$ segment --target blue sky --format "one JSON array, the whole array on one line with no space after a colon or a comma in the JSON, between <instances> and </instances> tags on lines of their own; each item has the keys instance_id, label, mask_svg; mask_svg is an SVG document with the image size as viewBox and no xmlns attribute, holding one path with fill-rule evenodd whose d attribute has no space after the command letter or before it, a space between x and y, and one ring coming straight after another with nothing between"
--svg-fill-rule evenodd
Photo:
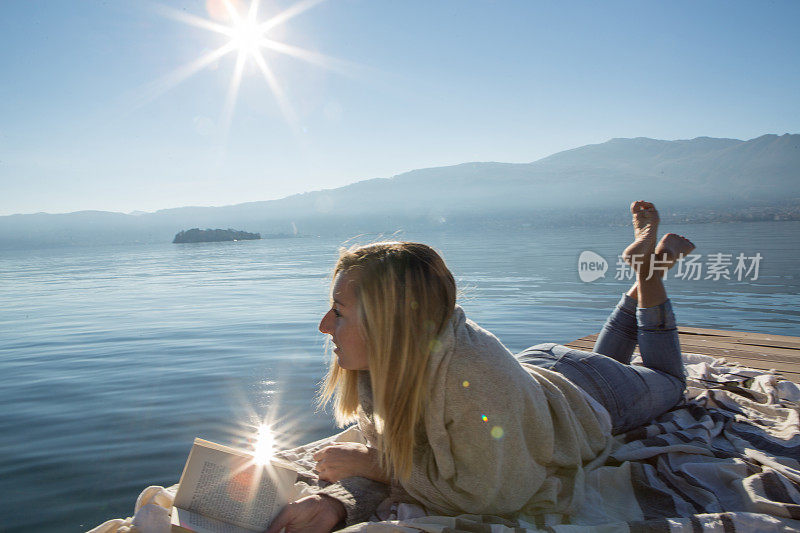
<instances>
[{"instance_id":1,"label":"blue sky","mask_svg":"<svg viewBox=\"0 0 800 533\"><path fill-rule=\"evenodd\" d=\"M800 1L673 1L669 2L435 1L326 0L270 30L269 38L327 56L327 68L269 50L263 54L296 118L289 122L254 61L247 63L228 127L222 111L237 59L230 53L169 90L158 92L158 81L228 41L227 37L167 17L164 6L209 20L206 0L124 1L29 0L3 3L0 26L0 213L63 212L90 209L128 212L191 205L222 205L273 198L421 168L473 161L529 162L564 149L620 137L688 138L708 136L748 139L767 133L800 132ZM266 20L297 2L261 0L259 19Z\"/></svg>"}]
</instances>

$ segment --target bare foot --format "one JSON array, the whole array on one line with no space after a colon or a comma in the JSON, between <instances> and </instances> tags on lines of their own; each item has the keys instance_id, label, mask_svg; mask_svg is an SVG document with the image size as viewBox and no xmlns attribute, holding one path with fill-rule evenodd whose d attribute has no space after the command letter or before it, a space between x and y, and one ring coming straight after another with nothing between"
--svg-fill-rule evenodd
<instances>
[{"instance_id":1,"label":"bare foot","mask_svg":"<svg viewBox=\"0 0 800 533\"><path fill-rule=\"evenodd\" d=\"M669 233L664 235L656 247L654 253L659 265L665 266L666 268L670 268L679 260L687 254L691 253L695 249L695 245L685 237L673 233Z\"/></svg>"},{"instance_id":2,"label":"bare foot","mask_svg":"<svg viewBox=\"0 0 800 533\"><path fill-rule=\"evenodd\" d=\"M624 260L637 270L646 263L649 265L649 261L655 250L659 218L658 212L652 203L644 201L636 201L631 204L631 211L633 220L634 234L634 240L623 252L623 256Z\"/></svg>"}]
</instances>

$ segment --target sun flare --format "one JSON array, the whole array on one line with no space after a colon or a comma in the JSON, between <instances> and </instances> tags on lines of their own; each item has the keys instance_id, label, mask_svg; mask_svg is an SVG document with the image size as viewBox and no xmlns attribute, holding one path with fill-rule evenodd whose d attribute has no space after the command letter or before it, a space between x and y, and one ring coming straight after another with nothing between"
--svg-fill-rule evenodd
<instances>
[{"instance_id":1,"label":"sun flare","mask_svg":"<svg viewBox=\"0 0 800 533\"><path fill-rule=\"evenodd\" d=\"M227 12L231 24L222 31L230 37L230 46L239 53L255 59L261 52L262 42L265 37L268 28L262 26L257 20L259 3L258 0L253 0L245 16L243 16L231 2L231 0L221 0Z\"/></svg>"},{"instance_id":2,"label":"sun flare","mask_svg":"<svg viewBox=\"0 0 800 533\"><path fill-rule=\"evenodd\" d=\"M271 459L274 452L274 437L270 426L263 423L256 428L255 442L253 444L253 452L254 462L259 465L267 465Z\"/></svg>"},{"instance_id":3,"label":"sun flare","mask_svg":"<svg viewBox=\"0 0 800 533\"><path fill-rule=\"evenodd\" d=\"M247 62L255 64L271 91L287 123L295 132L299 130L295 114L283 89L264 54L269 51L293 57L321 67L337 70L344 62L267 37L270 30L285 23L294 17L323 2L325 0L301 0L283 11L259 21L260 0L251 0L245 11L241 0L208 0L207 5L210 18L205 18L162 5L157 6L163 15L187 24L226 36L230 39L221 46L201 56L155 83L148 100L154 98L231 53L235 53L236 58L233 72L223 106L220 124L222 132L226 135L232 119L239 90Z\"/></svg>"},{"instance_id":4,"label":"sun flare","mask_svg":"<svg viewBox=\"0 0 800 533\"><path fill-rule=\"evenodd\" d=\"M251 56L255 56L259 51L263 36L259 29L258 25L248 18L239 21L232 27L231 36L231 42L236 49Z\"/></svg>"}]
</instances>

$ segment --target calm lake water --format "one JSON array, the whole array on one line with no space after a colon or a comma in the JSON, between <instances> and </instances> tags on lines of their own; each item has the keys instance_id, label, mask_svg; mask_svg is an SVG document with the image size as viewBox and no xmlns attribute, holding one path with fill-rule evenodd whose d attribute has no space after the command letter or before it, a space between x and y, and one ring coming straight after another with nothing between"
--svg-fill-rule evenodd
<instances>
[{"instance_id":1,"label":"calm lake water","mask_svg":"<svg viewBox=\"0 0 800 533\"><path fill-rule=\"evenodd\" d=\"M313 395L325 368L324 339L316 327L327 306L328 277L341 240L304 237L300 239L179 245L163 244L0 252L0 508L0 531L84 531L110 518L130 516L139 491L147 486L176 484L194 437L199 436L224 443L237 443L252 417L273 417L286 447L326 436L335 430L327 413L314 411ZM460 302L472 319L497 334L513 352L539 342L567 342L599 330L608 311L626 288L626 282L615 278L616 256L630 240L630 226L480 233L407 233L399 237L431 243L442 252L461 286ZM669 226L662 229L685 234L697 244L702 263L708 266L706 254L761 255L758 278L732 279L670 280L668 286L680 324L800 336L800 222ZM609 262L607 277L588 283L579 280L577 259L583 250L595 251Z\"/></svg>"}]
</instances>

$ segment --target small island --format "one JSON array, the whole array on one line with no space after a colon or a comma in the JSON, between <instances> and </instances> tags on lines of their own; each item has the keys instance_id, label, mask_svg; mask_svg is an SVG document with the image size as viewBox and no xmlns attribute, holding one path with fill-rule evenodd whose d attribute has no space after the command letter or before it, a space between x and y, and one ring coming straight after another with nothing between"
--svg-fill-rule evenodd
<instances>
[{"instance_id":1,"label":"small island","mask_svg":"<svg viewBox=\"0 0 800 533\"><path fill-rule=\"evenodd\" d=\"M189 229L176 234L172 242L177 243L219 242L225 241L256 240L261 239L260 233L250 233L243 231L231 229L224 230L222 229L208 229L202 230L198 228Z\"/></svg>"}]
</instances>

